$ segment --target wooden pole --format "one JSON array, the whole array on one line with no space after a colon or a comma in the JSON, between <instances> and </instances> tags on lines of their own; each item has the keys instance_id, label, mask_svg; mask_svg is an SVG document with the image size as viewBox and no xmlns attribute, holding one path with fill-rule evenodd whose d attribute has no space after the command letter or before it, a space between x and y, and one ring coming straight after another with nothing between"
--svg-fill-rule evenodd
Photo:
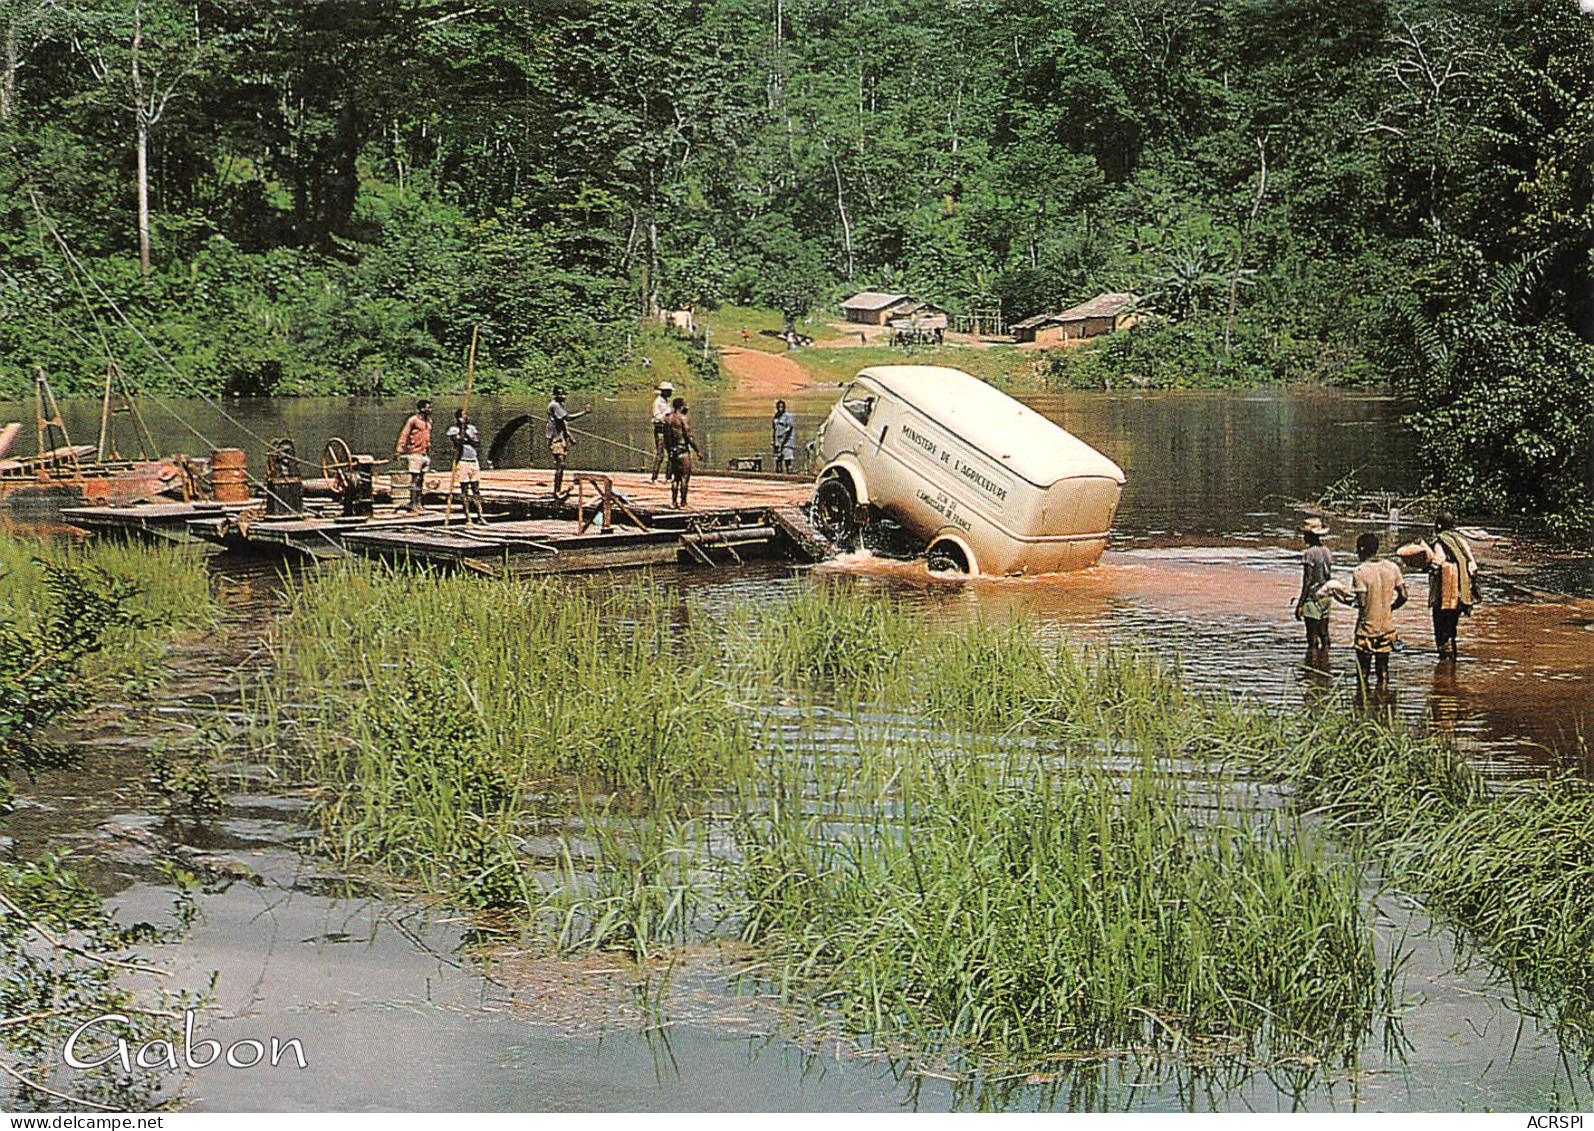
<instances>
[{"instance_id":1,"label":"wooden pole","mask_svg":"<svg viewBox=\"0 0 1594 1131\"><path fill-rule=\"evenodd\" d=\"M461 443L465 438L464 430L469 424L468 415L473 386L474 361L479 330L479 326L473 326L471 341L468 352L467 369L467 379L463 405L465 421L461 429ZM451 524L452 501L458 485L458 459L453 462L449 490L445 505L445 527ZM467 512L467 525L470 517Z\"/></svg>"},{"instance_id":2,"label":"wooden pole","mask_svg":"<svg viewBox=\"0 0 1594 1131\"><path fill-rule=\"evenodd\" d=\"M110 424L112 390L115 371L114 362L108 362L105 387L102 408L98 449L98 459L103 462L106 456L107 437Z\"/></svg>"}]
</instances>

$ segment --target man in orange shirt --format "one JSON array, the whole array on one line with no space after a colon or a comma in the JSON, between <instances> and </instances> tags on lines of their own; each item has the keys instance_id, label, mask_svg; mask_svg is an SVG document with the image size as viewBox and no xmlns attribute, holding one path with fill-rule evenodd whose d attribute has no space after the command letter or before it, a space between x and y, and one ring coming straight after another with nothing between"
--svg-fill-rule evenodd
<instances>
[{"instance_id":1,"label":"man in orange shirt","mask_svg":"<svg viewBox=\"0 0 1594 1131\"><path fill-rule=\"evenodd\" d=\"M416 402L416 412L408 418L403 427L395 448L396 457L404 460L410 478L408 506L400 506L396 509L417 512L423 509L425 474L430 464L430 456L432 400L422 398Z\"/></svg>"}]
</instances>

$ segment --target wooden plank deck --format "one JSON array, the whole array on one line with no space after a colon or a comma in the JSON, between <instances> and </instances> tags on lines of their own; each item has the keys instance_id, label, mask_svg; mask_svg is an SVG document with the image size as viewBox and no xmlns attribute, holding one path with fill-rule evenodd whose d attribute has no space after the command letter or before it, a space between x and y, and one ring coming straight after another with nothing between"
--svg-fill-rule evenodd
<instances>
[{"instance_id":1,"label":"wooden plank deck","mask_svg":"<svg viewBox=\"0 0 1594 1131\"><path fill-rule=\"evenodd\" d=\"M812 496L813 483L808 478L789 476L763 476L714 473L694 475L691 481L687 508L681 510L671 507L669 482L662 478L655 482L644 472L580 472L607 476L627 505L640 515L678 516L708 512L748 511L777 506L805 505ZM484 503L529 504L558 508L574 508L575 494L562 501L553 495L551 469L492 469L482 471L481 489ZM441 501L449 488L449 471L431 471L426 478L427 498ZM374 476L374 487L378 494L391 494L390 476ZM574 489L573 471L567 470L564 487ZM406 489L402 475L398 479L401 493Z\"/></svg>"},{"instance_id":2,"label":"wooden plank deck","mask_svg":"<svg viewBox=\"0 0 1594 1131\"><path fill-rule=\"evenodd\" d=\"M435 472L428 475L429 506L419 514L397 511L391 502L376 502L370 516L344 517L338 504L325 499L309 499L305 516L267 519L258 504L167 503L115 508L77 508L72 521L98 531L179 532L230 548L331 558L353 553L392 560L408 559L452 564L485 572L526 573L619 568L682 561L709 565L742 560L738 547L758 551L784 547L811 561L823 556L826 545L808 523L804 509L812 487L804 478L714 474L694 477L688 508L671 508L667 481L652 482L644 472L601 473L614 485L611 527L602 529L596 484L578 484L568 471L566 496L553 496L551 470L484 471L482 496L490 517L486 524L469 524L458 502L450 509L443 505L448 478Z\"/></svg>"},{"instance_id":3,"label":"wooden plank deck","mask_svg":"<svg viewBox=\"0 0 1594 1131\"><path fill-rule=\"evenodd\" d=\"M187 527L188 523L197 519L219 519L236 515L252 504L218 503L210 501L174 502L141 503L128 506L85 506L62 508L62 517L73 525L96 533L138 536L155 540L182 543L198 540Z\"/></svg>"}]
</instances>

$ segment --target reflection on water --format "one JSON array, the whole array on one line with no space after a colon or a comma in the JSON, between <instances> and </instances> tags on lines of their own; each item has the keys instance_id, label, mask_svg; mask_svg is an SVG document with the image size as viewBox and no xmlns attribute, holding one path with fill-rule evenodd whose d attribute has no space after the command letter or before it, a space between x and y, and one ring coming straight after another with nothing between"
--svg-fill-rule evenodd
<instances>
[{"instance_id":1,"label":"reflection on water","mask_svg":"<svg viewBox=\"0 0 1594 1131\"><path fill-rule=\"evenodd\" d=\"M1335 390L1290 390L1025 394L1025 401L1116 459L1128 475L1112 548L1099 568L1063 578L968 583L934 581L918 565L867 560L842 565L862 585L884 585L925 607L983 619L1029 620L1046 632L1068 631L1100 643L1132 638L1179 657L1198 685L1253 694L1287 706L1351 685L1350 610L1336 609L1330 681L1312 671L1294 642L1299 630L1291 616L1298 576L1291 498L1312 498L1349 473L1365 491L1407 491L1418 484L1411 439L1399 425L1400 405L1387 396ZM1408 651L1395 660L1399 717L1433 721L1508 765L1543 764L1545 747L1577 752L1594 694L1594 558L1544 559L1519 578L1528 587L1496 588L1462 629L1463 656L1452 675L1436 674L1425 619L1426 579L1414 575L1412 603L1400 614ZM162 447L193 449L195 430L213 442L244 447L259 473L262 437L293 436L302 454L318 453L327 436L342 435L355 450L387 456L412 403L408 398L232 399L223 409L206 402L152 398L145 414ZM597 410L581 420L574 461L606 469L643 466L652 444L648 393L573 399L571 407ZM693 395L694 419L715 467L734 457L765 454L772 403L720 390ZM705 575L682 572L683 585L757 599L764 587L786 584L784 570ZM546 402L537 396L477 396L472 411L487 433L521 413L542 414ZM787 396L803 437L811 437L838 394L832 387ZM539 426L523 427L511 448L512 462L547 462ZM74 437L93 437L100 405L76 402L64 407ZM1331 542L1341 575L1352 566L1353 527ZM1376 528L1390 547L1420 531ZM31 406L0 403L0 418L26 418ZM455 400L439 398L438 420L449 418Z\"/></svg>"},{"instance_id":2,"label":"reflection on water","mask_svg":"<svg viewBox=\"0 0 1594 1131\"><path fill-rule=\"evenodd\" d=\"M218 555L233 643L173 655L182 675L146 720L106 726L83 769L41 779L9 828L23 851L66 839L88 849L95 883L116 895L126 918L156 917L170 899L156 861L174 855L194 866L225 857L259 877L253 884L213 870L192 939L160 956L190 985L218 970L217 1000L202 1026L224 1043L261 1034L302 1038L312 1067L303 1072L198 1072L187 1091L199 1108L617 1109L1323 1109L1540 1108L1590 1103L1587 1075L1568 1065L1553 1033L1520 1013L1483 971L1460 972L1445 939L1388 896L1379 898L1381 946L1409 930L1408 995L1421 1003L1406 1019L1404 1058L1373 1048L1353 1071L1297 1064L1201 1066L1120 1056L1017 1079L948 1080L845 1042L793 1042L779 1024L715 1025L669 998L665 1028L554 1025L526 999L547 987L498 984L462 949L469 925L416 914L361 890L304 855L303 798L278 796L266 767L232 766L241 785L226 814L209 821L176 821L140 810L144 751L162 727L180 730L236 703L236 685L215 675L240 661L276 612L276 566ZM1292 607L1300 572L1282 496L1311 496L1352 470L1366 489L1410 488L1408 445L1389 400L1330 393L1070 395L1034 398L1033 404L1115 458L1130 474L1115 545L1097 568L1067 577L968 581L932 576L919 564L858 556L811 571L766 562L724 572L669 571L682 596L679 615L777 599L801 584L836 583L892 592L937 619L1014 621L1103 647L1134 643L1176 657L1196 687L1242 692L1286 708L1315 708L1353 687L1349 610L1336 610L1326 667L1308 666ZM1397 715L1455 736L1502 774L1543 763L1542 745L1572 745L1594 688L1594 610L1586 565L1553 562L1464 622L1460 663L1438 665L1426 634L1424 580L1417 576L1403 626L1410 647L1394 664ZM293 435L304 453L336 433L360 449L386 454L408 407L402 402L323 399L229 404L228 412L259 436ZM693 407L715 460L762 452L769 405L730 396L703 396ZM645 397L621 397L582 422L607 439L577 449L584 463L627 467L627 445L650 448ZM179 407L210 440L260 452L246 431L202 405ZM835 394L822 389L789 399L809 436ZM524 399L478 398L478 415L488 427L530 407ZM177 448L186 434L162 413L149 414L163 443ZM73 430L92 435L98 406L72 406ZM1337 570L1349 569L1346 537L1335 543ZM1557 587L1581 596L1545 599L1534 592ZM618 574L582 584L634 585Z\"/></svg>"}]
</instances>

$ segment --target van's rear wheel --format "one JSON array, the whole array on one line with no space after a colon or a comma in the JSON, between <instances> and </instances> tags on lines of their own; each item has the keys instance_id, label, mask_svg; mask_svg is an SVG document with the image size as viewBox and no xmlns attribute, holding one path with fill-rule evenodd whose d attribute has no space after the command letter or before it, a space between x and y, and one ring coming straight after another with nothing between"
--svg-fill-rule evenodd
<instances>
[{"instance_id":1,"label":"van's rear wheel","mask_svg":"<svg viewBox=\"0 0 1594 1131\"><path fill-rule=\"evenodd\" d=\"M926 554L927 568L934 573L957 573L966 574L970 572L969 562L963 549L955 542L943 539L930 546Z\"/></svg>"},{"instance_id":2,"label":"van's rear wheel","mask_svg":"<svg viewBox=\"0 0 1594 1131\"><path fill-rule=\"evenodd\" d=\"M840 549L847 552L857 547L859 534L856 512L857 502L852 486L845 476L836 475L822 481L816 491L812 508L815 523L823 534Z\"/></svg>"}]
</instances>

